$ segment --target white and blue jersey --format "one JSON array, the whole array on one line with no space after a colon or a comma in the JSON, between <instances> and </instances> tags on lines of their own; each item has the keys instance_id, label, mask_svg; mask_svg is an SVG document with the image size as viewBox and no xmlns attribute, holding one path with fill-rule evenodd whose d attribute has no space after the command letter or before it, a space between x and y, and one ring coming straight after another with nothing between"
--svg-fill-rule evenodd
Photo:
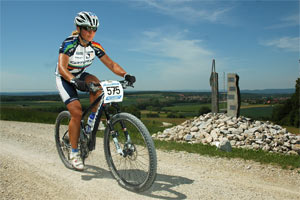
<instances>
[{"instance_id":1,"label":"white and blue jersey","mask_svg":"<svg viewBox=\"0 0 300 200\"><path fill-rule=\"evenodd\" d=\"M79 38L78 34L74 36L71 36L64 40L60 47L59 52L65 54L69 56L69 62L67 68L73 75L81 80L85 80L85 79L89 74L85 72L85 69L90 66L95 58L96 57L100 58L105 55L105 51L99 43L92 41L85 47L80 44ZM76 89L72 84L67 81L60 75L58 69L58 65L56 68L56 85L60 95L63 101L66 105L71 102L79 99Z\"/></svg>"},{"instance_id":2,"label":"white and blue jersey","mask_svg":"<svg viewBox=\"0 0 300 200\"><path fill-rule=\"evenodd\" d=\"M96 55L99 59L100 58L105 55L105 52L102 46L98 43L93 41L89 43L87 47L85 47L80 44L78 35L74 36L71 36L64 40L59 50L59 53L61 53L65 54L69 56L68 70L73 74L76 73L74 74L82 73L85 69L91 65Z\"/></svg>"}]
</instances>

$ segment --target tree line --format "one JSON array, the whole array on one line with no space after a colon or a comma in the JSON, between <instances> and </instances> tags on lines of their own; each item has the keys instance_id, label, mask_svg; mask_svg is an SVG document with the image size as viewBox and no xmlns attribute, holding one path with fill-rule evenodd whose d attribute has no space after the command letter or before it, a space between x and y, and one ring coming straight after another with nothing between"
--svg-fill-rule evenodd
<instances>
[{"instance_id":1,"label":"tree line","mask_svg":"<svg viewBox=\"0 0 300 200\"><path fill-rule=\"evenodd\" d=\"M274 107L272 115L272 121L273 121L278 124L283 125L298 127L299 129L300 125L300 121L299 117L300 113L300 108L299 106L300 102L299 98L300 94L300 79L299 77L296 81L296 86L295 84L296 90L294 94L293 94L291 98L286 101L285 102L284 104L280 104Z\"/></svg>"}]
</instances>

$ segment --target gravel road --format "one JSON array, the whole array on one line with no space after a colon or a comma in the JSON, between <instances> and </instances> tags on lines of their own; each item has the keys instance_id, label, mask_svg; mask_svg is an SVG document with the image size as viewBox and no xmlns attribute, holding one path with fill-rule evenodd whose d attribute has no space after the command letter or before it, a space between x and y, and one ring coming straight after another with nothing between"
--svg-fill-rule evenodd
<instances>
[{"instance_id":1,"label":"gravel road","mask_svg":"<svg viewBox=\"0 0 300 200\"><path fill-rule=\"evenodd\" d=\"M105 159L101 139L97 140L97 147L87 160L87 169L82 172L73 171L64 167L56 151L54 139L54 125L5 121L0 121L0 199L98 199L128 199L132 200L139 199L235 199L300 199L300 175L297 170L286 170L270 165L262 165L256 162L233 159L215 158L180 152L171 152L157 151L158 161L158 175L155 183L149 191L139 194L127 191L119 186L109 173Z\"/></svg>"}]
</instances>

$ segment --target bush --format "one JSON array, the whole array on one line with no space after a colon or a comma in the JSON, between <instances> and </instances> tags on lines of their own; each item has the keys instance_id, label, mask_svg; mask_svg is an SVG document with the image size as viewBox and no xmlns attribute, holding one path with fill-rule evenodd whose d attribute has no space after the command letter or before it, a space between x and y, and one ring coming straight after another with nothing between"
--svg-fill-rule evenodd
<instances>
[{"instance_id":1,"label":"bush","mask_svg":"<svg viewBox=\"0 0 300 200\"><path fill-rule=\"evenodd\" d=\"M152 106L148 106L147 105L146 110L153 111L159 111L162 109L159 107Z\"/></svg>"},{"instance_id":2,"label":"bush","mask_svg":"<svg viewBox=\"0 0 300 200\"><path fill-rule=\"evenodd\" d=\"M291 99L289 99L283 104L275 106L275 107L273 110L272 117L272 121L273 121L278 124L283 125L298 127L300 127L299 117L300 113L299 111L300 107L299 105L300 85L300 79L299 77L296 81L296 90L294 94L292 95Z\"/></svg>"},{"instance_id":3,"label":"bush","mask_svg":"<svg viewBox=\"0 0 300 200\"><path fill-rule=\"evenodd\" d=\"M199 115L207 114L207 113L211 112L211 109L207 106L202 106L199 111L198 114Z\"/></svg>"},{"instance_id":4,"label":"bush","mask_svg":"<svg viewBox=\"0 0 300 200\"><path fill-rule=\"evenodd\" d=\"M158 113L147 113L146 116L148 118L159 118L160 117Z\"/></svg>"},{"instance_id":5,"label":"bush","mask_svg":"<svg viewBox=\"0 0 300 200\"><path fill-rule=\"evenodd\" d=\"M134 115L140 119L141 117L141 113L139 109L135 106L133 105L129 105L131 106L126 106L121 108L122 113L123 112L127 112L130 113Z\"/></svg>"},{"instance_id":6,"label":"bush","mask_svg":"<svg viewBox=\"0 0 300 200\"><path fill-rule=\"evenodd\" d=\"M168 113L167 116L167 118L184 118L186 117L182 114L176 114L172 112L173 113Z\"/></svg>"}]
</instances>

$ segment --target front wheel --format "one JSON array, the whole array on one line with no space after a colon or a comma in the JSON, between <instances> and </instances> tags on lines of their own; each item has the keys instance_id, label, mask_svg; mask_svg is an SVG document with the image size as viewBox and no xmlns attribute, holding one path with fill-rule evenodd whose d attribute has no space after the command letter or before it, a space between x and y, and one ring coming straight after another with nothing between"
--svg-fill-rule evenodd
<instances>
[{"instance_id":1,"label":"front wheel","mask_svg":"<svg viewBox=\"0 0 300 200\"><path fill-rule=\"evenodd\" d=\"M57 117L55 125L55 137L56 147L59 155L63 163L67 168L72 169L73 169L72 165L70 162L69 158L69 154L71 149L71 145L69 139L69 133L68 126L71 116L69 112L67 111L62 111Z\"/></svg>"},{"instance_id":2,"label":"front wheel","mask_svg":"<svg viewBox=\"0 0 300 200\"><path fill-rule=\"evenodd\" d=\"M114 115L110 121L112 129L111 131L108 125L105 131L104 138L104 148L106 160L112 174L119 184L126 189L137 192L142 192L150 188L155 180L156 176L157 164L156 152L152 138L144 124L139 119L128 113L119 113Z\"/></svg>"}]
</instances>

